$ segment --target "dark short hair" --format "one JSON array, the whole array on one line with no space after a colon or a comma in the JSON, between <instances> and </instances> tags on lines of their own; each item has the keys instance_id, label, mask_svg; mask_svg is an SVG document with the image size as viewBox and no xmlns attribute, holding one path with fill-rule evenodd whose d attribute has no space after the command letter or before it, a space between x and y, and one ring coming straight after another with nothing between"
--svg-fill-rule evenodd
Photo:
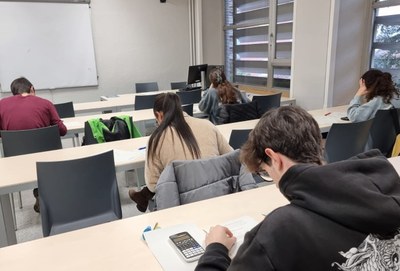
<instances>
[{"instance_id":1,"label":"dark short hair","mask_svg":"<svg viewBox=\"0 0 400 271\"><path fill-rule=\"evenodd\" d=\"M260 119L257 125L251 132L247 141L241 148L241 159L247 166L250 171L254 172L258 170L262 162L266 163L270 166L271 160L265 153L265 149L269 148L277 152L286 156L292 160L299 163L309 163L322 164L322 142L321 133L318 124L308 112L297 106L284 106L267 111Z\"/></svg>"},{"instance_id":2,"label":"dark short hair","mask_svg":"<svg viewBox=\"0 0 400 271\"><path fill-rule=\"evenodd\" d=\"M14 95L25 93L29 93L31 89L32 85L33 86L31 82L25 78L23 77L21 77L16 79L12 82L10 87L13 94Z\"/></svg>"}]
</instances>

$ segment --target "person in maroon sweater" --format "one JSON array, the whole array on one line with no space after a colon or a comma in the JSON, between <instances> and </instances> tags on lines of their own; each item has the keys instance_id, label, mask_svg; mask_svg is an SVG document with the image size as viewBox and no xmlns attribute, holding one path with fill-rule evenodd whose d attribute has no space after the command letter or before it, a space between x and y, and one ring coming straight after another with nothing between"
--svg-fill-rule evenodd
<instances>
[{"instance_id":1,"label":"person in maroon sweater","mask_svg":"<svg viewBox=\"0 0 400 271\"><path fill-rule=\"evenodd\" d=\"M60 136L64 136L67 132L67 129L60 118L53 104L49 101L35 95L35 90L31 82L25 78L22 77L15 80L11 83L11 90L14 96L7 97L0 100L0 130L24 130L40 128L55 125L59 127ZM36 188L33 193L36 199L36 202L34 206L34 211L39 212L38 192Z\"/></svg>"}]
</instances>

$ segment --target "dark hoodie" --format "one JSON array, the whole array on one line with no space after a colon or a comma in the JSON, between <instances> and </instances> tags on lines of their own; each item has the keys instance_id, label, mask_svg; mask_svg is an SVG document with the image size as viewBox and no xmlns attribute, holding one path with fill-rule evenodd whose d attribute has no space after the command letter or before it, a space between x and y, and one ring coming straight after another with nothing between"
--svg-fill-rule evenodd
<instances>
[{"instance_id":1,"label":"dark hoodie","mask_svg":"<svg viewBox=\"0 0 400 271\"><path fill-rule=\"evenodd\" d=\"M289 205L279 208L272 212L258 225L245 235L245 240L231 264L227 250L223 245L215 243L208 246L196 269L197 271L212 270L287 270L306 271L343 270L347 271L366 270L399 270L400 266L400 234L398 230L400 226L400 178L390 162L377 151L370 151L352 159L322 166L301 164L291 167L284 175L279 183L280 191L291 201Z\"/></svg>"}]
</instances>

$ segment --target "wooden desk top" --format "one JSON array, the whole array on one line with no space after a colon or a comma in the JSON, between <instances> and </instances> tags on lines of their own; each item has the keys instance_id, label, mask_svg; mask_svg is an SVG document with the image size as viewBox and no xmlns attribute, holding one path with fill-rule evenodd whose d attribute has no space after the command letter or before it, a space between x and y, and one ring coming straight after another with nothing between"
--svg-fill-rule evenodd
<instances>
[{"instance_id":1,"label":"wooden desk top","mask_svg":"<svg viewBox=\"0 0 400 271\"><path fill-rule=\"evenodd\" d=\"M74 103L74 109L76 114L92 112L99 112L107 110L119 111L123 108L128 108L133 109L135 102L135 95L151 95L166 92L175 92L179 90L161 90L159 91L154 91L150 92L138 93L120 94L115 96L100 96L101 101L86 102L78 103ZM290 104L295 104L295 98L281 97L281 105ZM255 95L250 93L250 96Z\"/></svg>"},{"instance_id":2,"label":"wooden desk top","mask_svg":"<svg viewBox=\"0 0 400 271\"><path fill-rule=\"evenodd\" d=\"M161 228L183 223L194 223L200 228L208 230L210 226L247 215L259 221L263 219L263 213L268 213L280 206L285 205L287 201L273 184L259 188L180 206L155 212L149 213L96 226L66 233L6 247L0 249L0 269L9 271L24 270L50 270L96 270L100 271L119 270L163 270L141 237L143 230L149 225L153 226L157 221Z\"/></svg>"}]
</instances>

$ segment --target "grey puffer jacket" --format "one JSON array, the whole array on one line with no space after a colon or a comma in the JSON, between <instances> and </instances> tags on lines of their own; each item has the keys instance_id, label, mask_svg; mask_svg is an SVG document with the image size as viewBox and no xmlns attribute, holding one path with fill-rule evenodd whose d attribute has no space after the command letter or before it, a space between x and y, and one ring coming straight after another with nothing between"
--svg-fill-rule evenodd
<instances>
[{"instance_id":1,"label":"grey puffer jacket","mask_svg":"<svg viewBox=\"0 0 400 271\"><path fill-rule=\"evenodd\" d=\"M155 200L157 210L168 208L193 202L258 187L253 177L240 162L239 157L240 151L239 149L227 154L207 159L174 161L164 169L157 183Z\"/></svg>"}]
</instances>

